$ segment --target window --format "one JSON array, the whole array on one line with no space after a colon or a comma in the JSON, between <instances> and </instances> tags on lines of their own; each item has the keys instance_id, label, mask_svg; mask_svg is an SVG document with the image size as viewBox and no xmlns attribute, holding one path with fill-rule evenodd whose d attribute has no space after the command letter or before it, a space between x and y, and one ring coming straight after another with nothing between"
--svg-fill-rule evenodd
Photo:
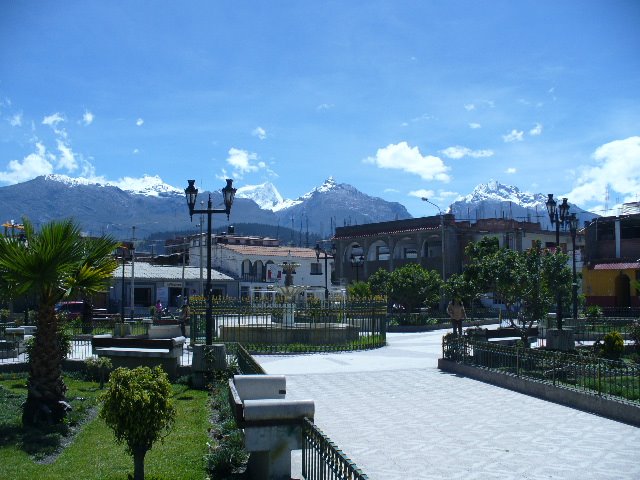
<instances>
[{"instance_id":1,"label":"window","mask_svg":"<svg viewBox=\"0 0 640 480\"><path fill-rule=\"evenodd\" d=\"M417 252L418 251L414 248L405 248L404 251L404 258L409 259L415 259L418 257Z\"/></svg>"},{"instance_id":2,"label":"window","mask_svg":"<svg viewBox=\"0 0 640 480\"><path fill-rule=\"evenodd\" d=\"M321 263L317 262L319 263L311 263L311 270L310 274L313 275L322 275L322 268Z\"/></svg>"},{"instance_id":3,"label":"window","mask_svg":"<svg viewBox=\"0 0 640 480\"><path fill-rule=\"evenodd\" d=\"M389 248L386 246L377 246L376 248L376 252L377 260L381 261L388 260L390 256L389 253Z\"/></svg>"}]
</instances>

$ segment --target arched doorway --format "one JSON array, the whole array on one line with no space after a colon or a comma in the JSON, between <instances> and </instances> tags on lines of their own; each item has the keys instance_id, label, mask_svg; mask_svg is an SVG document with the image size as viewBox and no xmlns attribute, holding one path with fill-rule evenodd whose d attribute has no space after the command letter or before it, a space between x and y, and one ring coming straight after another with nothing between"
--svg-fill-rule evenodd
<instances>
[{"instance_id":1,"label":"arched doorway","mask_svg":"<svg viewBox=\"0 0 640 480\"><path fill-rule=\"evenodd\" d=\"M626 274L620 273L615 280L615 289L616 307L628 307L631 305L630 300L630 279Z\"/></svg>"}]
</instances>

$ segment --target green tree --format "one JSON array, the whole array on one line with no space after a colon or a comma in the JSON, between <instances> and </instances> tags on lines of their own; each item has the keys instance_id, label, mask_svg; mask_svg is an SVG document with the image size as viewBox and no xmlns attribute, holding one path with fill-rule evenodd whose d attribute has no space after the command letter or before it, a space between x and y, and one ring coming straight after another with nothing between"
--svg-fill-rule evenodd
<instances>
[{"instance_id":1,"label":"green tree","mask_svg":"<svg viewBox=\"0 0 640 480\"><path fill-rule=\"evenodd\" d=\"M473 302L477 295L475 284L470 280L466 278L464 274L456 274L451 275L444 284L444 291L446 296L450 299L458 298L465 304L473 307ZM473 313L471 312L471 317L473 317Z\"/></svg>"},{"instance_id":2,"label":"green tree","mask_svg":"<svg viewBox=\"0 0 640 480\"><path fill-rule=\"evenodd\" d=\"M62 327L55 313L55 304L71 296L94 293L105 290L117 265L111 255L118 243L109 237L90 239L82 237L80 230L72 221L54 221L44 225L38 233L29 221L24 220L24 243L16 238L6 238L0 241L0 275L4 280L1 286L8 290L12 297L28 294L34 294L38 305L36 323L37 329L29 358L28 394L23 410L23 424L30 425L41 423L59 423L64 419L68 406L65 400L66 387L63 382L61 365L65 354L60 340Z\"/></svg>"},{"instance_id":3,"label":"green tree","mask_svg":"<svg viewBox=\"0 0 640 480\"><path fill-rule=\"evenodd\" d=\"M380 268L369 277L368 280L372 294L380 296L388 296L389 290L389 279L391 274L386 269Z\"/></svg>"},{"instance_id":4,"label":"green tree","mask_svg":"<svg viewBox=\"0 0 640 480\"><path fill-rule=\"evenodd\" d=\"M393 271L390 275L388 285L390 301L402 305L407 313L411 313L422 306L429 306L437 303L440 297L440 291L442 284L439 273L435 271L425 269L416 263L411 263Z\"/></svg>"},{"instance_id":5,"label":"green tree","mask_svg":"<svg viewBox=\"0 0 640 480\"><path fill-rule=\"evenodd\" d=\"M355 299L363 299L372 297L372 292L369 283L361 281L351 283L347 287L347 292L349 296Z\"/></svg>"},{"instance_id":6,"label":"green tree","mask_svg":"<svg viewBox=\"0 0 640 480\"><path fill-rule=\"evenodd\" d=\"M138 367L134 369L118 368L112 372L105 392L102 397L100 416L113 431L117 442L126 446L127 453L134 457L134 480L144 480L144 461L146 454L158 440L162 440L164 434L169 432L175 421L176 409L171 399L172 389L166 373L160 368Z\"/></svg>"}]
</instances>

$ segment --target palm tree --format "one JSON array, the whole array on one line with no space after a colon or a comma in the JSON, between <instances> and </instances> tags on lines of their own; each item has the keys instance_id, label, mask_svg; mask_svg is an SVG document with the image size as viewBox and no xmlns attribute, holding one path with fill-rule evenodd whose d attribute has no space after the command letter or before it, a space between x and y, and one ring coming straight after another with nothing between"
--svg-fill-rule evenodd
<instances>
[{"instance_id":1,"label":"palm tree","mask_svg":"<svg viewBox=\"0 0 640 480\"><path fill-rule=\"evenodd\" d=\"M59 340L62 326L55 312L55 305L62 300L77 295L90 295L106 289L117 264L111 254L119 243L110 237L90 238L82 237L79 227L69 220L46 223L37 233L29 221L24 222L24 239L10 238L0 239L0 275L5 279L2 283L15 296L33 293L37 302L37 329L29 357L28 397L23 409L23 424L58 423L64 419L68 406L65 395L66 389L62 377L62 361L66 353Z\"/></svg>"}]
</instances>

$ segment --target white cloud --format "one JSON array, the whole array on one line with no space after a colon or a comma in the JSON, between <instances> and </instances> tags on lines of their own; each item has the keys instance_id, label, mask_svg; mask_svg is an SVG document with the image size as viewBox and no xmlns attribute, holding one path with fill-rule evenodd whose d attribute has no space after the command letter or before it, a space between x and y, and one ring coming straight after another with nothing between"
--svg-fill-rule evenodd
<instances>
[{"instance_id":1,"label":"white cloud","mask_svg":"<svg viewBox=\"0 0 640 480\"><path fill-rule=\"evenodd\" d=\"M529 131L529 135L534 136L538 136L542 133L543 127L540 123L536 123L534 127Z\"/></svg>"},{"instance_id":2,"label":"white cloud","mask_svg":"<svg viewBox=\"0 0 640 480\"><path fill-rule=\"evenodd\" d=\"M144 124L144 120L142 118L138 118L136 121L136 126L140 126L139 127L143 125Z\"/></svg>"},{"instance_id":3,"label":"white cloud","mask_svg":"<svg viewBox=\"0 0 640 480\"><path fill-rule=\"evenodd\" d=\"M467 111L472 111L476 109L475 105L471 103L472 104L465 104L464 107Z\"/></svg>"},{"instance_id":4,"label":"white cloud","mask_svg":"<svg viewBox=\"0 0 640 480\"><path fill-rule=\"evenodd\" d=\"M20 112L21 113L14 114L9 120L10 125L16 127L22 126L22 113Z\"/></svg>"},{"instance_id":5,"label":"white cloud","mask_svg":"<svg viewBox=\"0 0 640 480\"><path fill-rule=\"evenodd\" d=\"M403 170L408 173L419 175L423 180L436 180L447 182L451 179L446 172L450 170L439 157L429 155L423 156L417 147L411 147L405 142L401 142L397 144L391 144L384 148L378 149L375 157L368 157L362 161L366 163L375 164L378 168Z\"/></svg>"},{"instance_id":6,"label":"white cloud","mask_svg":"<svg viewBox=\"0 0 640 480\"><path fill-rule=\"evenodd\" d=\"M509 143L517 141L522 141L523 139L524 132L523 131L519 131L514 129L509 134L505 135L502 136L504 142Z\"/></svg>"},{"instance_id":7,"label":"white cloud","mask_svg":"<svg viewBox=\"0 0 640 480\"><path fill-rule=\"evenodd\" d=\"M420 190L411 191L407 194L410 196L420 198L430 198L434 196L435 194L436 193L432 190L422 189L418 189Z\"/></svg>"},{"instance_id":8,"label":"white cloud","mask_svg":"<svg viewBox=\"0 0 640 480\"><path fill-rule=\"evenodd\" d=\"M333 104L323 103L319 105L316 108L317 111L325 111L334 108L335 105Z\"/></svg>"},{"instance_id":9,"label":"white cloud","mask_svg":"<svg viewBox=\"0 0 640 480\"><path fill-rule=\"evenodd\" d=\"M73 171L77 169L78 165L74 154L69 146L64 144L61 140L57 139L57 147L60 154L56 167L56 168L61 169L65 169L68 171Z\"/></svg>"},{"instance_id":10,"label":"white cloud","mask_svg":"<svg viewBox=\"0 0 640 480\"><path fill-rule=\"evenodd\" d=\"M94 114L87 110L87 111L84 112L82 119L82 123L86 126L90 125L94 120Z\"/></svg>"},{"instance_id":11,"label":"white cloud","mask_svg":"<svg viewBox=\"0 0 640 480\"><path fill-rule=\"evenodd\" d=\"M410 124L407 122L402 122L400 126L405 127L406 127Z\"/></svg>"},{"instance_id":12,"label":"white cloud","mask_svg":"<svg viewBox=\"0 0 640 480\"><path fill-rule=\"evenodd\" d=\"M579 176L576 181L576 186L566 196L572 201L578 204L590 202L604 202L608 186L611 193L615 193L624 198L622 202L635 201L637 194L640 190L640 136L634 136L621 140L616 140L598 147L592 155L593 164L581 167Z\"/></svg>"},{"instance_id":13,"label":"white cloud","mask_svg":"<svg viewBox=\"0 0 640 480\"><path fill-rule=\"evenodd\" d=\"M517 169L513 167L510 167L506 169L505 173L509 174L513 174L517 173Z\"/></svg>"},{"instance_id":14,"label":"white cloud","mask_svg":"<svg viewBox=\"0 0 640 480\"><path fill-rule=\"evenodd\" d=\"M53 166L52 162L56 158L45 150L45 146L39 142L36 145L36 150L25 157L22 161L16 160L10 161L6 171L0 171L0 182L12 184L19 183L33 178L40 175L49 174L53 172Z\"/></svg>"},{"instance_id":15,"label":"white cloud","mask_svg":"<svg viewBox=\"0 0 640 480\"><path fill-rule=\"evenodd\" d=\"M479 129L481 128L481 124L473 122L468 124L471 129Z\"/></svg>"},{"instance_id":16,"label":"white cloud","mask_svg":"<svg viewBox=\"0 0 640 480\"><path fill-rule=\"evenodd\" d=\"M462 146L452 146L440 151L441 153L449 158L458 159L463 157L468 156L475 158L490 157L495 153L491 150L471 150L470 148Z\"/></svg>"},{"instance_id":17,"label":"white cloud","mask_svg":"<svg viewBox=\"0 0 640 480\"><path fill-rule=\"evenodd\" d=\"M132 152L134 155L139 153L139 149L137 148L135 148Z\"/></svg>"},{"instance_id":18,"label":"white cloud","mask_svg":"<svg viewBox=\"0 0 640 480\"><path fill-rule=\"evenodd\" d=\"M267 133L264 128L263 128L259 126L252 131L252 135L257 137L261 140L263 140L267 138Z\"/></svg>"},{"instance_id":19,"label":"white cloud","mask_svg":"<svg viewBox=\"0 0 640 480\"><path fill-rule=\"evenodd\" d=\"M50 126L55 129L56 125L59 123L64 122L66 121L64 117L59 113L54 113L54 114L44 117L42 124Z\"/></svg>"},{"instance_id":20,"label":"white cloud","mask_svg":"<svg viewBox=\"0 0 640 480\"><path fill-rule=\"evenodd\" d=\"M233 169L233 176L236 178L241 178L244 174L258 171L264 169L268 170L265 162L259 160L258 154L235 148L231 148L228 152L227 162Z\"/></svg>"},{"instance_id":21,"label":"white cloud","mask_svg":"<svg viewBox=\"0 0 640 480\"><path fill-rule=\"evenodd\" d=\"M399 193L399 190L394 188L386 188L385 190L384 188L384 193Z\"/></svg>"}]
</instances>

